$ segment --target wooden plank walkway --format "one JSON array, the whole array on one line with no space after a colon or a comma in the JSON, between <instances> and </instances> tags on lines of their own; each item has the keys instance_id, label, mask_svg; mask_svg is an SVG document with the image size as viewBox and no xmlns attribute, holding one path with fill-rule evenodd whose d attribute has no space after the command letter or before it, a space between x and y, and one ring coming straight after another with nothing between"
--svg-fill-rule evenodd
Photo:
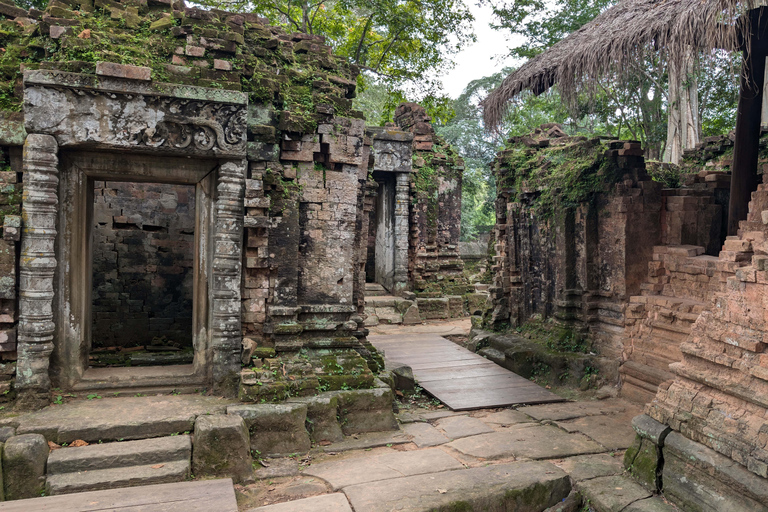
<instances>
[{"instance_id":1,"label":"wooden plank walkway","mask_svg":"<svg viewBox=\"0 0 768 512\"><path fill-rule=\"evenodd\" d=\"M378 350L383 350L388 360L408 365L412 368L414 377L420 386L451 409L456 411L509 406L519 404L533 404L564 401L564 399L534 383L442 337L431 334L404 334L400 335L372 335L367 338Z\"/></svg>"},{"instance_id":2,"label":"wooden plank walkway","mask_svg":"<svg viewBox=\"0 0 768 512\"><path fill-rule=\"evenodd\" d=\"M9 512L134 512L237 512L238 508L231 478L212 480L174 483L96 491L4 502L0 502L0 511Z\"/></svg>"}]
</instances>

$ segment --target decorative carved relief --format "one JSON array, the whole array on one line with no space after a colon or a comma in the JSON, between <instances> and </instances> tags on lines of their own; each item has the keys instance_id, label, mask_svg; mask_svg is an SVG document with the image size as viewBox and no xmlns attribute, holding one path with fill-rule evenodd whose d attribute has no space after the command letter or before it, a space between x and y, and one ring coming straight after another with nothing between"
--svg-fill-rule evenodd
<instances>
[{"instance_id":1,"label":"decorative carved relief","mask_svg":"<svg viewBox=\"0 0 768 512\"><path fill-rule=\"evenodd\" d=\"M242 340L241 321L242 242L244 210L243 203L247 162L243 160L239 162L225 162L220 167L217 187L218 195L215 205L215 222L212 290L212 310L211 341L213 356L213 378L214 390L229 396L235 392L239 377L241 344Z\"/></svg>"},{"instance_id":2,"label":"decorative carved relief","mask_svg":"<svg viewBox=\"0 0 768 512\"><path fill-rule=\"evenodd\" d=\"M140 94L107 92L98 90L52 86L28 85L25 90L25 121L28 133L43 133L53 135L61 146L74 146L133 149L213 156L245 156L247 111L245 105Z\"/></svg>"},{"instance_id":3,"label":"decorative carved relief","mask_svg":"<svg viewBox=\"0 0 768 512\"><path fill-rule=\"evenodd\" d=\"M16 385L20 393L20 398L27 406L47 405L50 382L48 372L49 362L53 347L54 328L52 302L54 295L53 280L57 262L54 250L58 199L57 141L49 135L30 134L26 139L23 156L24 182L23 215L23 227L20 266L20 309L18 333L18 357Z\"/></svg>"}]
</instances>

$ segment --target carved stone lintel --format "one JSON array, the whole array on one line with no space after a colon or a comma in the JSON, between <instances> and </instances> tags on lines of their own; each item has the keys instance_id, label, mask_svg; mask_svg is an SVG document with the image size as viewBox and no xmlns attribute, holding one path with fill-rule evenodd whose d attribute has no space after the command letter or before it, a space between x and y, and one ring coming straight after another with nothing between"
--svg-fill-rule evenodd
<instances>
[{"instance_id":1,"label":"carved stone lintel","mask_svg":"<svg viewBox=\"0 0 768 512\"><path fill-rule=\"evenodd\" d=\"M26 85L25 92L25 124L28 132L53 135L61 147L87 147L124 150L128 149L173 154L227 157L246 157L246 105L141 94L107 92L94 89L80 89L57 86Z\"/></svg>"},{"instance_id":2,"label":"carved stone lintel","mask_svg":"<svg viewBox=\"0 0 768 512\"><path fill-rule=\"evenodd\" d=\"M53 284L54 274L57 264L54 248L58 198L58 146L54 137L48 135L30 134L25 141L23 154L24 188L22 216L23 220L20 263L18 350L16 386L26 403L36 402L42 397L47 405L50 384L48 369L53 346L54 327L52 305L54 295Z\"/></svg>"},{"instance_id":3,"label":"carved stone lintel","mask_svg":"<svg viewBox=\"0 0 768 512\"><path fill-rule=\"evenodd\" d=\"M240 370L241 330L241 275L243 224L244 210L243 203L247 162L243 160L238 162L231 161L223 163L219 168L218 195L215 206L215 222L214 251L212 263L212 287L211 291L212 319L211 331L213 388L217 392L231 396L236 393Z\"/></svg>"}]
</instances>

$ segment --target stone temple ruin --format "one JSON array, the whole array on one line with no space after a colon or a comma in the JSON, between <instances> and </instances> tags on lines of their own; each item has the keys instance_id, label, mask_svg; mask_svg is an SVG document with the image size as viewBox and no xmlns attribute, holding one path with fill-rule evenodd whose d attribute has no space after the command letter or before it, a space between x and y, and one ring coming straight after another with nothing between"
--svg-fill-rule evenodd
<instances>
[{"instance_id":1,"label":"stone temple ruin","mask_svg":"<svg viewBox=\"0 0 768 512\"><path fill-rule=\"evenodd\" d=\"M365 282L395 297L411 321L434 318L462 315L463 306L443 297L466 294L458 248L462 161L434 132L422 106L406 103L397 109L396 126L366 127L362 114L352 109L358 70L332 53L321 37L286 33L254 15L190 8L176 0L53 0L43 12L0 2L2 57L0 130L1 188L0 350L3 398L22 410L47 406L55 395L75 393L116 396L208 390L249 403L300 400L280 409L278 430L300 430L292 452L310 444L304 420L315 421L314 440L394 427L391 388L378 379L384 360L366 340ZM254 437L250 448L268 453L276 447ZM259 424L248 405L240 413L252 429ZM31 495L10 490L11 498Z\"/></svg>"},{"instance_id":2,"label":"stone temple ruin","mask_svg":"<svg viewBox=\"0 0 768 512\"><path fill-rule=\"evenodd\" d=\"M518 327L537 315L588 335L596 355L583 357L607 383L620 384L620 396L645 406L646 413L632 422L639 437L624 459L627 470L652 489L663 487L664 495L687 510L765 510L768 487L768 405L766 398L765 314L767 197L764 183L753 193L747 220L740 223L738 236L726 236L733 144L730 137L710 137L696 149L685 152L683 183L662 183L669 174L664 165L645 163L639 142L568 137L555 125L544 125L529 137L512 137L495 162L498 189L494 281L490 289L494 308L485 317L486 324L498 328ZM490 335L487 354L505 367L516 369L527 340ZM761 145L761 167L768 160L763 137ZM555 182L566 185L562 189L548 187Z\"/></svg>"},{"instance_id":3,"label":"stone temple ruin","mask_svg":"<svg viewBox=\"0 0 768 512\"><path fill-rule=\"evenodd\" d=\"M396 295L433 291L435 296L463 294L458 244L462 162L436 137L423 108L407 103L397 110L397 126L367 129L361 114L350 109L357 70L333 55L320 38L281 32L256 16L186 8L176 1L72 3L53 1L44 12L2 4L6 63L3 87L3 228L2 352L6 361L16 360L16 378L6 369L6 388L31 405L48 403L50 387L76 391L205 388L254 400L349 385L370 387L381 362L365 339L363 316L365 279ZM298 356L323 359L328 373L319 376L311 364L294 360ZM277 379L269 377L275 364L289 368ZM341 361L342 374L327 369Z\"/></svg>"},{"instance_id":4,"label":"stone temple ruin","mask_svg":"<svg viewBox=\"0 0 768 512\"><path fill-rule=\"evenodd\" d=\"M454 317L485 309L464 275L459 243L463 161L436 133L423 107L401 104L391 125L371 128L353 107L358 69L333 54L320 37L285 33L257 16L186 7L180 0L52 0L45 10L25 10L0 0L0 161L0 359L1 396L19 410L41 408L59 394L126 396L207 390L240 403L196 408L203 420L176 423L162 435L195 430L197 474L205 475L203 456L240 449L242 467L218 472L241 480L250 468L249 450L267 454L306 450L311 442L338 441L346 435L396 428L383 358L367 340L368 325ZM731 139L713 138L687 157L688 179L682 186L664 187L657 178L666 171L645 163L639 142L568 137L551 124L528 137L513 138L495 161L498 188L491 306L481 321L487 329L505 330L544 317L590 337L594 349L556 378L581 382L598 374L602 382L620 384L622 397L646 405L646 415L634 419L639 441L626 453L628 470L655 490L663 479L665 495L696 507L719 495L728 510L761 510L768 476L768 397L764 332L768 207L765 184L753 194L750 213L736 236L727 237ZM0 437L10 445L23 436L47 454L47 444L142 438L134 431L114 437L55 429L57 408L47 408L38 416L0 425ZM472 343L487 357L524 375L532 361L505 336L487 333ZM22 481L4 469L4 490L9 499L36 496L44 488L39 480ZM65 478L48 478L48 492L73 492ZM89 408L118 417L119 407L96 404ZM191 459L190 438L172 440Z\"/></svg>"}]
</instances>

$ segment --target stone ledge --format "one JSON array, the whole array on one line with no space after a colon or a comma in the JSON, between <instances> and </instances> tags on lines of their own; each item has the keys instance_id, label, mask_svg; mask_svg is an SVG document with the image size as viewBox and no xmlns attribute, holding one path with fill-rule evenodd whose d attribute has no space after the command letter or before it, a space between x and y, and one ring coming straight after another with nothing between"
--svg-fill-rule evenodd
<instances>
[{"instance_id":1,"label":"stone ledge","mask_svg":"<svg viewBox=\"0 0 768 512\"><path fill-rule=\"evenodd\" d=\"M165 83L144 83L140 81L111 77L39 69L39 70L24 70L24 83L29 84L101 90L107 92L138 94L225 103L244 105L248 104L248 94L240 92L196 86Z\"/></svg>"}]
</instances>

